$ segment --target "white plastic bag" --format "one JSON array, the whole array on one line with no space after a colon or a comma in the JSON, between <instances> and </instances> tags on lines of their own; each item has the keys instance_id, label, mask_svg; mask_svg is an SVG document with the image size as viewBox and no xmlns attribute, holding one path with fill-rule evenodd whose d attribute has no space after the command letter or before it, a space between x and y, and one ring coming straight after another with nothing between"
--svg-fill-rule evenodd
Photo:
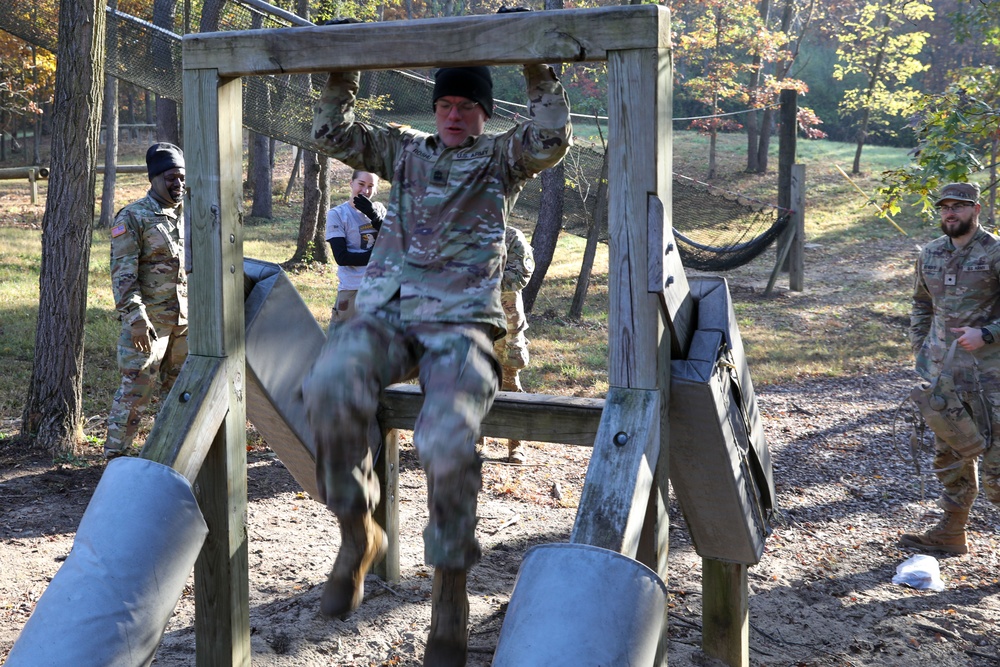
<instances>
[{"instance_id":1,"label":"white plastic bag","mask_svg":"<svg viewBox=\"0 0 1000 667\"><path fill-rule=\"evenodd\" d=\"M939 592L944 590L944 585L941 579L938 561L933 556L919 554L911 557L896 567L896 574L892 579L892 583L906 585L917 589L928 590Z\"/></svg>"}]
</instances>

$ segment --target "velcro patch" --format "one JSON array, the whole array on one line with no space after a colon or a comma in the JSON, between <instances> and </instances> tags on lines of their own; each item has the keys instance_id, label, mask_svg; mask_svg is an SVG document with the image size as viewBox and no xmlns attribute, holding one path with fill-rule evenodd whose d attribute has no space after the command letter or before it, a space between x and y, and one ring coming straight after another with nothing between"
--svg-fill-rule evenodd
<instances>
[{"instance_id":1,"label":"velcro patch","mask_svg":"<svg viewBox=\"0 0 1000 667\"><path fill-rule=\"evenodd\" d=\"M126 232L126 228L124 224L122 224L115 227L111 230L111 238L115 238L125 233Z\"/></svg>"}]
</instances>

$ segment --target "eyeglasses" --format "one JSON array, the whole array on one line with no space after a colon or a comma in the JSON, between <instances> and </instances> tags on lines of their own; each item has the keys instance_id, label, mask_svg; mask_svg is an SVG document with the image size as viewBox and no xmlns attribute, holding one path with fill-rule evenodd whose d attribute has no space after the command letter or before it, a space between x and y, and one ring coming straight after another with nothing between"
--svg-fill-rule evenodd
<instances>
[{"instance_id":1,"label":"eyeglasses","mask_svg":"<svg viewBox=\"0 0 1000 667\"><path fill-rule=\"evenodd\" d=\"M445 101L439 101L435 103L434 107L437 113L445 116L449 115L452 109L456 108L460 114L467 114L476 109L480 105L473 101L466 101L455 104Z\"/></svg>"},{"instance_id":2,"label":"eyeglasses","mask_svg":"<svg viewBox=\"0 0 1000 667\"><path fill-rule=\"evenodd\" d=\"M942 205L937 207L939 211L943 214L949 212L959 212L969 207L974 207L975 204L966 202L962 202L951 205Z\"/></svg>"}]
</instances>

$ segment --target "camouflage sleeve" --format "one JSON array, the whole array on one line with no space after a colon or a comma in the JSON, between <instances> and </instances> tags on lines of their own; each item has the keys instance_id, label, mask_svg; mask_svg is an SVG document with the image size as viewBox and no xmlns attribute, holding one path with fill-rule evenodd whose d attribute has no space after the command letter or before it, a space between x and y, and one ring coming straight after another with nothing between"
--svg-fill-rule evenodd
<instances>
[{"instance_id":1,"label":"camouflage sleeve","mask_svg":"<svg viewBox=\"0 0 1000 667\"><path fill-rule=\"evenodd\" d=\"M354 108L360 80L359 72L331 72L321 97L314 110L312 135L321 145L325 153L356 169L365 170L379 175L382 179L391 180L396 151L390 131L378 129L364 123L356 121Z\"/></svg>"},{"instance_id":2,"label":"camouflage sleeve","mask_svg":"<svg viewBox=\"0 0 1000 667\"><path fill-rule=\"evenodd\" d=\"M520 291L526 286L530 279L534 269L533 252L524 235L520 230L507 226L506 235L507 258L501 284L501 291L505 292Z\"/></svg>"},{"instance_id":3,"label":"camouflage sleeve","mask_svg":"<svg viewBox=\"0 0 1000 667\"><path fill-rule=\"evenodd\" d=\"M572 129L568 96L551 67L537 64L523 66L527 87L529 120L520 124L508 133L507 158L515 178L526 180L533 178L542 171L559 163L563 158L572 144Z\"/></svg>"},{"instance_id":4,"label":"camouflage sleeve","mask_svg":"<svg viewBox=\"0 0 1000 667\"><path fill-rule=\"evenodd\" d=\"M910 322L909 336L914 355L918 353L930 331L933 318L933 302L923 277L922 268L922 255L916 262Z\"/></svg>"},{"instance_id":5,"label":"camouflage sleeve","mask_svg":"<svg viewBox=\"0 0 1000 667\"><path fill-rule=\"evenodd\" d=\"M139 282L139 257L141 249L141 223L131 211L125 210L120 214L112 231L110 272L115 306L125 324L130 324L140 317L145 317L145 307L142 300L141 286Z\"/></svg>"}]
</instances>

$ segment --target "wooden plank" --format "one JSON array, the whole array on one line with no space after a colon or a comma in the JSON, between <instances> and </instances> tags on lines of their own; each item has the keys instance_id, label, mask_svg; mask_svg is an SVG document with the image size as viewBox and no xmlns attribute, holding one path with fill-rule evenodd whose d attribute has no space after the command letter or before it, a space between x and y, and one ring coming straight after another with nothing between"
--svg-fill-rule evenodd
<instances>
[{"instance_id":1,"label":"wooden plank","mask_svg":"<svg viewBox=\"0 0 1000 667\"><path fill-rule=\"evenodd\" d=\"M636 555L642 527L653 481L653 474L660 448L660 392L656 390L643 390L612 387L608 394L581 496L578 512L569 542L588 544L616 551L633 559Z\"/></svg>"},{"instance_id":2,"label":"wooden plank","mask_svg":"<svg viewBox=\"0 0 1000 667\"><path fill-rule=\"evenodd\" d=\"M648 290L649 194L654 194L666 203L670 201L671 162L670 131L670 52L654 48L610 52L608 61L609 129L609 384L613 386L652 389L658 386L657 352L660 341L658 296Z\"/></svg>"},{"instance_id":3,"label":"wooden plank","mask_svg":"<svg viewBox=\"0 0 1000 667\"><path fill-rule=\"evenodd\" d=\"M642 5L570 10L544 11L355 24L193 34L183 37L184 69L217 69L221 76L307 73L318 71L597 61L607 60L608 49L643 48L665 48L670 44L668 9L654 5ZM375 44L390 45L390 48L371 48Z\"/></svg>"},{"instance_id":4,"label":"wooden plank","mask_svg":"<svg viewBox=\"0 0 1000 667\"><path fill-rule=\"evenodd\" d=\"M399 442L397 429L383 429L383 443L381 455L376 464L376 471L381 487L381 500L374 513L374 518L388 534L388 549L385 557L381 563L376 564L374 571L377 576L390 583L398 583L401 577L400 566L400 528L399 505Z\"/></svg>"},{"instance_id":5,"label":"wooden plank","mask_svg":"<svg viewBox=\"0 0 1000 667\"><path fill-rule=\"evenodd\" d=\"M710 559L702 559L703 628L702 649L709 657L718 659L730 667L749 667L749 622L747 565L731 563Z\"/></svg>"},{"instance_id":6,"label":"wooden plank","mask_svg":"<svg viewBox=\"0 0 1000 667\"><path fill-rule=\"evenodd\" d=\"M597 432L605 402L601 399L568 397L500 391L497 395L490 412L482 422L482 434L491 437L591 446ZM386 388L377 416L382 427L412 430L423 403L423 397L417 385L397 384Z\"/></svg>"},{"instance_id":7,"label":"wooden plank","mask_svg":"<svg viewBox=\"0 0 1000 667\"><path fill-rule=\"evenodd\" d=\"M249 588L246 519L247 509L245 363L241 205L242 195L242 89L239 79L222 79L215 70L185 70L184 81L185 155L192 237L191 242L194 270L189 278L190 354L224 359L227 412L197 478L197 495L210 533L195 568L196 627L196 659L199 666L224 667L250 664Z\"/></svg>"},{"instance_id":8,"label":"wooden plank","mask_svg":"<svg viewBox=\"0 0 1000 667\"><path fill-rule=\"evenodd\" d=\"M648 215L648 251L649 291L657 294L667 314L667 323L670 328L674 357L685 358L694 328L694 301L691 296L687 278L672 230L667 208L657 196L649 194Z\"/></svg>"},{"instance_id":9,"label":"wooden plank","mask_svg":"<svg viewBox=\"0 0 1000 667\"><path fill-rule=\"evenodd\" d=\"M193 483L206 457L215 435L218 431L228 410L228 377L224 371L225 361L219 358L188 355L172 389L158 412L153 428L142 449L141 456L172 467Z\"/></svg>"}]
</instances>

